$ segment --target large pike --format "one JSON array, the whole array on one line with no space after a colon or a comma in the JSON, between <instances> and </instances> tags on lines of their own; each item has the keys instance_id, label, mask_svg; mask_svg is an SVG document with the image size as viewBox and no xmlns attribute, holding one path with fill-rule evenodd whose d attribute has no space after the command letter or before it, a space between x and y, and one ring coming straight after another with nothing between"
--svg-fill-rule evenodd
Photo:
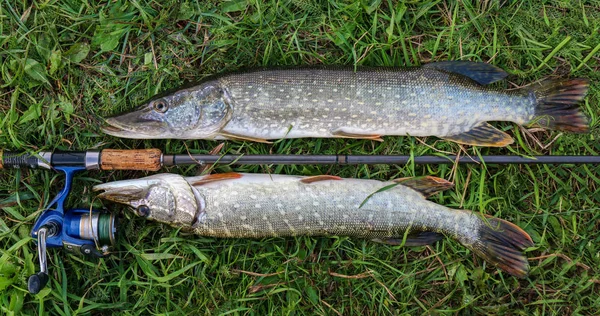
<instances>
[{"instance_id":1,"label":"large pike","mask_svg":"<svg viewBox=\"0 0 600 316\"><path fill-rule=\"evenodd\" d=\"M221 75L207 80L196 86L154 99L134 112L106 119L105 132L118 137L146 139L168 138L187 139L233 139L263 142L273 139L313 137L336 137L380 140L382 135L435 136L460 143L484 146L506 146L514 141L509 135L491 126L487 121L510 121L520 124L534 123L549 128L583 133L588 127L586 117L579 111L578 104L584 97L588 88L588 80L580 79L547 81L519 89L505 90L488 85L506 77L507 73L496 67L485 63L455 61L431 63L417 68L361 68L357 71L349 69L328 68L266 69Z\"/></svg>"},{"instance_id":2,"label":"large pike","mask_svg":"<svg viewBox=\"0 0 600 316\"><path fill-rule=\"evenodd\" d=\"M522 250L534 245L527 233L512 223L492 217L485 218L472 211L451 209L427 200L427 196L452 187L451 183L442 179L431 177L412 178L385 182L373 180L345 179L333 176L306 177L278 175L228 173L186 178L172 174L159 174L139 179L111 182L95 186L94 191L101 191L100 197L129 205L135 209L138 215L205 236L240 238L257 238L275 236L321 236L338 235L372 239L389 244L415 246L430 244L442 238L443 234L455 239L491 264L515 276L522 277L527 275L529 267Z\"/></svg>"}]
</instances>

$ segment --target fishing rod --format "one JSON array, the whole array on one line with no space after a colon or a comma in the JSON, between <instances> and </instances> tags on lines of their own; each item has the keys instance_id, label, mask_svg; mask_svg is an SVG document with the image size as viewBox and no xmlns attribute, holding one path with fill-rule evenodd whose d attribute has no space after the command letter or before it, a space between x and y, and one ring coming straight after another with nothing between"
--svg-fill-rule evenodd
<instances>
[{"instance_id":1,"label":"fishing rod","mask_svg":"<svg viewBox=\"0 0 600 316\"><path fill-rule=\"evenodd\" d=\"M41 152L36 155L11 152L0 152L0 168L41 168L50 169L60 166L82 167L88 170L134 170L157 171L162 167L171 166L217 164L234 164L238 165L259 164L299 165L316 164L348 165L367 164L405 164L411 162L415 164L510 164L600 164L600 156L564 155L536 156L499 155L469 156L445 155L412 156L408 155L346 155L342 154L334 155L220 155L198 154L163 154L159 149L127 150L104 149L100 151L62 152Z\"/></svg>"},{"instance_id":2,"label":"fishing rod","mask_svg":"<svg viewBox=\"0 0 600 316\"><path fill-rule=\"evenodd\" d=\"M445 156L355 155L247 155L163 154L159 149L127 150L104 149L99 151L45 152L35 154L19 153L0 150L0 169L15 168L39 168L56 170L65 173L65 183L63 188L42 213L34 225L31 235L36 241L40 266L40 272L30 276L28 280L28 290L33 294L38 293L49 281L46 248L63 248L71 252L96 257L104 257L109 254L109 250L114 244L116 227L114 214L94 209L64 209L64 203L70 191L75 173L84 170L135 170L156 171L165 166L220 164L321 164L344 165L371 164L405 164L411 162L418 164L471 164L484 162L488 164L600 164L600 156L534 156L530 157L512 156L492 156L470 157L449 155Z\"/></svg>"}]
</instances>

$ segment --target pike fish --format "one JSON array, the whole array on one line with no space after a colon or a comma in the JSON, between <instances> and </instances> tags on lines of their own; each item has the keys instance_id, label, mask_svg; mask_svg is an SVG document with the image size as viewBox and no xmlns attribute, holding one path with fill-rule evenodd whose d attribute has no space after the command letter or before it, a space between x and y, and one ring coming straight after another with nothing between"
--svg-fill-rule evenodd
<instances>
[{"instance_id":1,"label":"pike fish","mask_svg":"<svg viewBox=\"0 0 600 316\"><path fill-rule=\"evenodd\" d=\"M307 177L282 175L226 173L187 178L173 174L159 174L139 179L110 182L95 186L94 191L100 191L99 197L131 206L138 215L204 236L238 238L252 238L298 236L348 236L371 239L375 241L394 245L421 246L436 242L445 235L456 240L489 263L514 276L523 277L527 275L529 266L523 251L534 244L528 234L516 225L501 219L490 217L483 217L473 211L452 209L427 200L428 196L453 186L449 181L433 177L421 177L382 182L374 180L348 179L326 175Z\"/></svg>"},{"instance_id":2,"label":"pike fish","mask_svg":"<svg viewBox=\"0 0 600 316\"><path fill-rule=\"evenodd\" d=\"M551 80L520 89L504 90L489 85L506 77L507 73L491 64L463 61L434 62L417 68L361 68L357 71L340 68L263 69L222 75L208 79L198 85L156 98L131 113L105 119L104 132L117 137L144 139L228 139L267 142L274 139L311 137L322 138L349 138L379 140L386 135L435 136L458 143L482 146L505 146L513 142L512 137L490 125L487 121L510 121L519 124L536 124L547 128L584 133L588 128L587 118L579 111L578 104L586 95L588 84L587 79Z\"/></svg>"}]
</instances>

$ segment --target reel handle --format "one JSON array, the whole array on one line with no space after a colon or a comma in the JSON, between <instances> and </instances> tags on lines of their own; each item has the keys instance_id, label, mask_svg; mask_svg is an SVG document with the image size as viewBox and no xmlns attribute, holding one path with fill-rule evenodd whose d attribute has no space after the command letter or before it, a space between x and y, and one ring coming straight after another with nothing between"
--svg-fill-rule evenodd
<instances>
[{"instance_id":1,"label":"reel handle","mask_svg":"<svg viewBox=\"0 0 600 316\"><path fill-rule=\"evenodd\" d=\"M47 235L52 236L56 234L56 229L54 225L50 224L40 228L37 233L38 247L37 246L40 265L40 269L41 271L36 274L31 275L28 279L28 289L31 294L35 294L40 293L41 289L45 287L49 279L47 271L47 260L46 243Z\"/></svg>"}]
</instances>

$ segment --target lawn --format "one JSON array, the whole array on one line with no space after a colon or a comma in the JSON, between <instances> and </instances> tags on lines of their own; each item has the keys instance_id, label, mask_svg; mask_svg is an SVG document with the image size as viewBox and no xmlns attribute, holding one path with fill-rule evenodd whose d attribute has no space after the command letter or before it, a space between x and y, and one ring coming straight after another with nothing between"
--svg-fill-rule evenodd
<instances>
[{"instance_id":1,"label":"lawn","mask_svg":"<svg viewBox=\"0 0 600 316\"><path fill-rule=\"evenodd\" d=\"M582 106L592 125L588 134L573 134L519 127L508 123L493 123L517 140L507 148L483 148L457 145L436 138L386 137L383 143L366 140L324 139L296 139L267 144L226 141L222 153L267 154L412 154L459 153L473 155L498 154L599 155L600 75L600 4L596 1L456 1L343 1L292 0L174 1L43 1L1 0L0 9L0 148L18 151L157 148L167 153L208 153L219 141L129 140L102 135L97 118L128 111L154 95L213 74L258 66L313 65L415 66L438 60L466 60L490 62L511 74L500 86L510 89L551 77L589 77L592 86ZM118 241L111 257L89 261L61 250L49 250L50 285L37 295L27 294L27 277L39 269L34 241L28 237L34 222L64 182L59 173L43 170L1 170L0 175L0 302L1 314L132 314L211 315L316 314L339 315L364 314L596 314L600 308L600 167L591 165L427 166L401 165L318 166L218 166L214 172L238 171L309 175L325 174L379 180L431 174L452 181L456 187L431 199L448 207L469 209L509 220L529 232L536 245L527 251L531 268L530 276L520 280L487 265L455 241L447 239L428 247L404 248L344 237L319 238L215 239L184 234L170 227L135 217L122 206L99 201L89 188L105 181L142 177L148 173L91 171L78 174L69 207L106 207L120 217ZM198 174L198 166L162 170L189 175Z\"/></svg>"}]
</instances>

